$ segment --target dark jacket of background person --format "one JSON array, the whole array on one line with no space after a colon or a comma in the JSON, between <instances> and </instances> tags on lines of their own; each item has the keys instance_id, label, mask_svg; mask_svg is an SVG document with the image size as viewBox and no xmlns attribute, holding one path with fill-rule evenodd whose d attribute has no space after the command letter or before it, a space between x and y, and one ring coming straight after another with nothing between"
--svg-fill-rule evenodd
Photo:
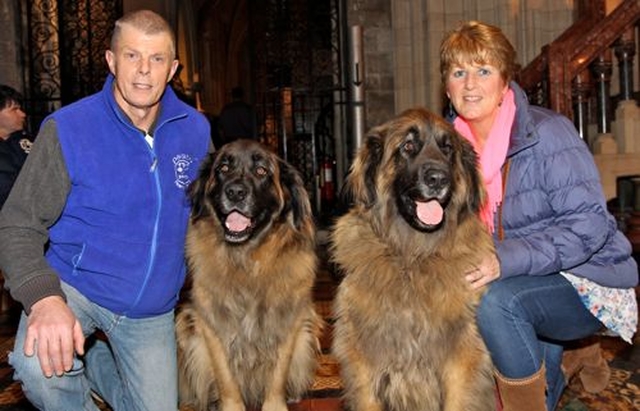
<instances>
[{"instance_id":1,"label":"dark jacket of background person","mask_svg":"<svg viewBox=\"0 0 640 411\"><path fill-rule=\"evenodd\" d=\"M227 143L240 138L245 138L258 140L257 123L257 117L254 108L249 104L243 101L244 95L243 88L237 87L232 90L232 95L233 101L224 106L220 114L218 121L220 131L223 143Z\"/></svg>"},{"instance_id":2,"label":"dark jacket of background person","mask_svg":"<svg viewBox=\"0 0 640 411\"><path fill-rule=\"evenodd\" d=\"M26 116L22 108L22 95L16 90L11 87L4 85L0 85L0 207L1 209L25 161L33 143L34 137L28 133L23 129Z\"/></svg>"},{"instance_id":3,"label":"dark jacket of background person","mask_svg":"<svg viewBox=\"0 0 640 411\"><path fill-rule=\"evenodd\" d=\"M0 208L2 208L21 169L29 153L33 143L34 137L25 131L19 131L13 133L5 140L0 139Z\"/></svg>"}]
</instances>

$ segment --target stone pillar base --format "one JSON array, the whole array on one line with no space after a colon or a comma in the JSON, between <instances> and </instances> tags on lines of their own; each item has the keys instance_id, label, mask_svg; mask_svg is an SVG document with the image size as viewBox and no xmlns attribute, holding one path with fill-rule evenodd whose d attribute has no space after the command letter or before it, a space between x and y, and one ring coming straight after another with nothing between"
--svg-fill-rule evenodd
<instances>
[{"instance_id":1,"label":"stone pillar base","mask_svg":"<svg viewBox=\"0 0 640 411\"><path fill-rule=\"evenodd\" d=\"M615 140L617 141L618 147L620 153L634 153L640 150L640 143L636 143L637 136L636 130L640 130L640 110L634 100L624 100L619 103L615 113L615 120L612 124L612 128L615 135Z\"/></svg>"},{"instance_id":2,"label":"stone pillar base","mask_svg":"<svg viewBox=\"0 0 640 411\"><path fill-rule=\"evenodd\" d=\"M614 154L618 153L618 144L614 138L612 133L604 133L598 135L592 144L591 149L593 154Z\"/></svg>"}]
</instances>

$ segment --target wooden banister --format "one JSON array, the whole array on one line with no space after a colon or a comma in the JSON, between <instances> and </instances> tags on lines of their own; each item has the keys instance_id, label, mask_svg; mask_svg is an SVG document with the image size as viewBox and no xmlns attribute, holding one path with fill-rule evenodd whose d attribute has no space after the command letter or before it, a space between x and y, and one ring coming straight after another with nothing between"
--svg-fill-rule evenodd
<instances>
[{"instance_id":1,"label":"wooden banister","mask_svg":"<svg viewBox=\"0 0 640 411\"><path fill-rule=\"evenodd\" d=\"M523 88L531 94L543 93L542 99L548 107L573 119L572 106L572 83L576 77L609 48L628 30L634 26L640 19L640 0L625 0L608 15L604 16L604 1L593 1L583 16L554 41L543 48L540 55L522 70L518 79Z\"/></svg>"},{"instance_id":2,"label":"wooden banister","mask_svg":"<svg viewBox=\"0 0 640 411\"><path fill-rule=\"evenodd\" d=\"M589 0L578 2L578 6L579 17L577 21L563 32L560 36L551 43L546 45L541 49L541 53L525 67L521 71L518 77L518 81L521 86L531 94L538 94L541 92L545 95L536 99L536 103L548 106L550 101L548 83L551 76L549 74L549 64L550 60L555 60L562 55L562 51L567 43L572 43L574 38L578 38L584 34L584 28L593 26L599 23L605 16L605 4L604 0Z\"/></svg>"}]
</instances>

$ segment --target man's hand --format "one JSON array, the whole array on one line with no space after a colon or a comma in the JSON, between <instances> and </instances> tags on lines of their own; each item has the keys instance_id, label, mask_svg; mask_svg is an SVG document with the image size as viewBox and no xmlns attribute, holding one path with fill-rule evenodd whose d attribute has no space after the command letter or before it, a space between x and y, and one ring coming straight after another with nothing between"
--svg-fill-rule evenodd
<instances>
[{"instance_id":1,"label":"man's hand","mask_svg":"<svg viewBox=\"0 0 640 411\"><path fill-rule=\"evenodd\" d=\"M470 284L473 289L478 289L499 278L500 274L500 266L498 258L495 254L492 254L487 257L477 266L466 274L465 278Z\"/></svg>"},{"instance_id":2,"label":"man's hand","mask_svg":"<svg viewBox=\"0 0 640 411\"><path fill-rule=\"evenodd\" d=\"M84 355L84 337L81 326L74 314L63 299L58 296L50 296L38 301L32 306L28 321L24 350L26 356L37 355L44 375L49 378L54 374L60 376L65 372L71 370L73 364L74 352L80 355Z\"/></svg>"}]
</instances>

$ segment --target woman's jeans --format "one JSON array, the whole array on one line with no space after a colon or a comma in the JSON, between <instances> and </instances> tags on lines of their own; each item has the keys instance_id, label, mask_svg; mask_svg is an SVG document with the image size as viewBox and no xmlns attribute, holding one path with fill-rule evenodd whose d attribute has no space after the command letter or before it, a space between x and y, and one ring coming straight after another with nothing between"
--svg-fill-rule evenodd
<instances>
[{"instance_id":1,"label":"woman's jeans","mask_svg":"<svg viewBox=\"0 0 640 411\"><path fill-rule=\"evenodd\" d=\"M23 352L27 318L23 313L16 337L14 351L9 354L9 362L15 369L14 379L21 382L24 393L31 403L40 410L75 411L99 411L91 397L91 391L95 391L116 411L176 411L178 407L176 346L173 311L156 317L140 319L133 319L117 315L89 301L73 288L63 283L63 288L69 305L82 325L84 333L88 335L100 328L108 337L108 343L98 339L95 345L87 347L84 359L75 358L73 369L62 376L44 377L37 356L26 357Z\"/></svg>"},{"instance_id":2,"label":"woman's jeans","mask_svg":"<svg viewBox=\"0 0 640 411\"><path fill-rule=\"evenodd\" d=\"M518 379L531 376L545 363L547 383L547 409L551 411L555 409L566 383L561 367L563 349L562 342L584 338L598 332L602 327L601 322L585 308L576 290L567 279L560 274L543 276L523 276L513 277L491 283L481 301L477 314L479 328L495 367L504 377Z\"/></svg>"}]
</instances>

